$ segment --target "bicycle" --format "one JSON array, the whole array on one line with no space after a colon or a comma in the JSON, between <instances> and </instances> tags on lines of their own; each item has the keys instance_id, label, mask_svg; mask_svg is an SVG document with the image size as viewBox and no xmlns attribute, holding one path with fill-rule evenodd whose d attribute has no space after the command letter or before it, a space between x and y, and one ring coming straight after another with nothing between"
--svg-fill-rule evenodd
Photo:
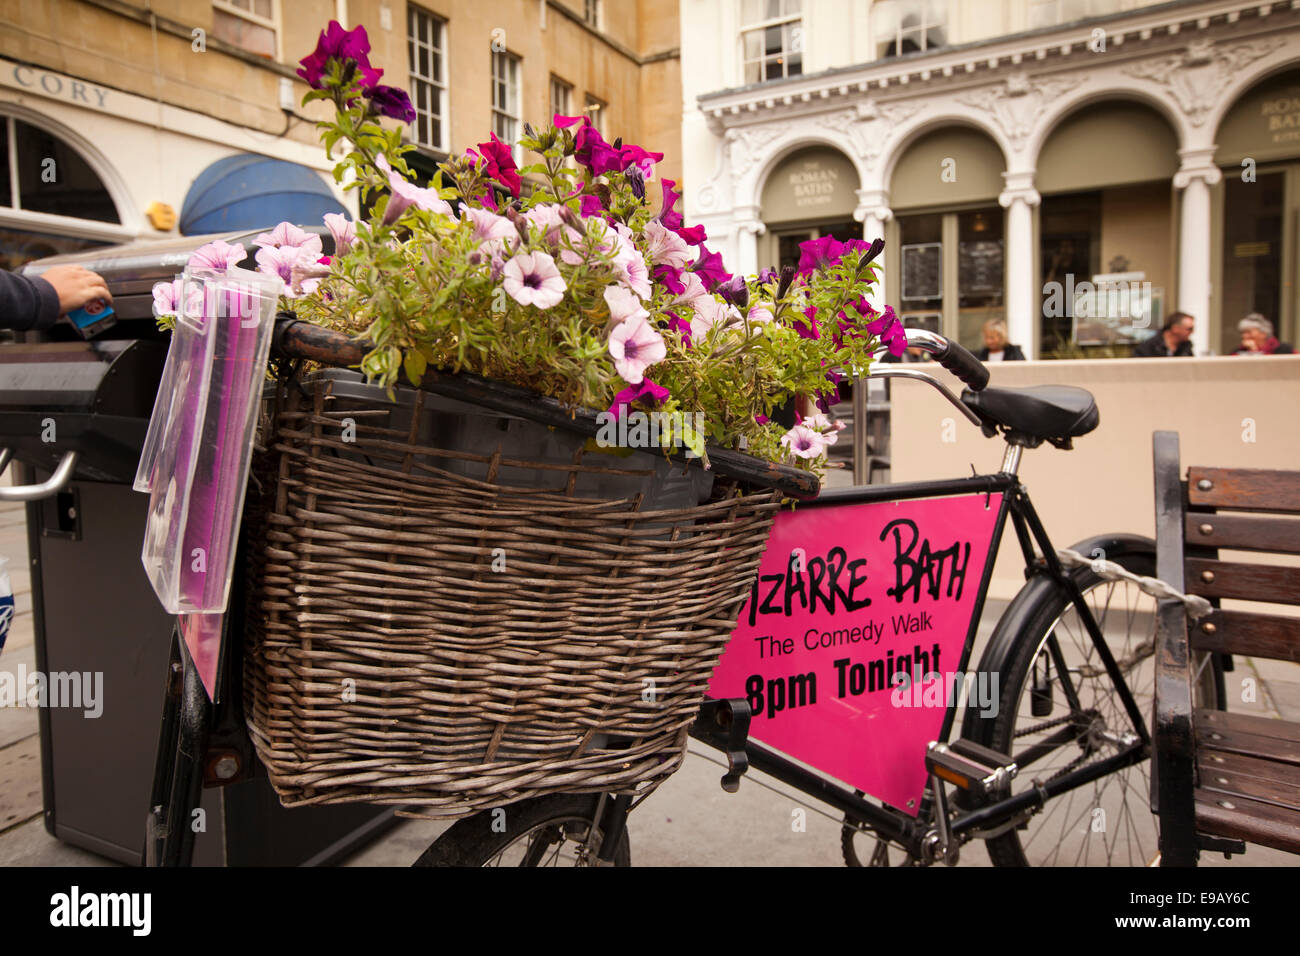
<instances>
[{"instance_id":1,"label":"bicycle","mask_svg":"<svg viewBox=\"0 0 1300 956\"><path fill-rule=\"evenodd\" d=\"M920 380L935 388L975 426L1006 443L1001 465L993 474L831 491L799 506L792 518L774 528L757 580L690 735L728 755L724 789L734 790L750 766L843 813L845 863L862 865L856 838L874 839L869 864L889 866L891 850L911 864L957 863L963 844L981 838L994 865L1095 862L1146 864L1157 847L1148 798L1155 600L1128 582L1107 574L1103 559L1141 576L1155 573L1155 542L1142 536L1105 533L1074 544L1070 550L1097 560L1067 569L1017 477L1023 452L1046 442L1065 450L1100 423L1094 398L1084 389L1056 386L989 390L987 369L965 349L933 332L908 330L908 345L929 353L967 385L960 397L924 369L873 365L871 376ZM600 793L546 797L461 819L428 848L415 865L631 865L626 827L632 796ZM931 645L900 645L879 657L885 624L861 615L881 592L869 596L870 560L807 556L798 525L869 523L873 506L887 506L891 515L932 513L926 525L904 516L885 526L874 545L895 550L895 588L884 592L901 606L910 591L913 606L894 623L894 637L930 629L945 599L953 625ZM811 615L851 610L857 625L819 633L807 650L849 655L800 673L770 676L774 661L796 662L794 637L759 634L758 617L771 610L791 617L792 591ZM1000 617L964 697L956 676L966 675L993 568L1008 519L1025 563L1026 583ZM899 734L868 741L838 728L810 760L796 720L816 720L819 673L823 699L897 725ZM1195 662L1198 706L1218 708L1223 700L1222 661L1202 654ZM932 527L970 528L970 540L934 549L922 533ZM945 676L938 663L958 649L957 670ZM759 642L759 658L744 650L742 636ZM923 592L937 602L929 612L921 608ZM851 774L877 786L851 786ZM743 676L767 661L767 672ZM887 690L894 715L881 703Z\"/></svg>"}]
</instances>

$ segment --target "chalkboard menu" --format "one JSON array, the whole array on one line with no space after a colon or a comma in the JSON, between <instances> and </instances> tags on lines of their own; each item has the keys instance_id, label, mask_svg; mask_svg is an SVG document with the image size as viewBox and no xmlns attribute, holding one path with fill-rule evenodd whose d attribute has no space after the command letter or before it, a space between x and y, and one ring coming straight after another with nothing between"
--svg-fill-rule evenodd
<instances>
[{"instance_id":1,"label":"chalkboard menu","mask_svg":"<svg viewBox=\"0 0 1300 956\"><path fill-rule=\"evenodd\" d=\"M979 240L959 242L959 290L962 295L975 295L1001 292L1003 287L1003 244L1001 240Z\"/></svg>"},{"instance_id":2,"label":"chalkboard menu","mask_svg":"<svg viewBox=\"0 0 1300 956\"><path fill-rule=\"evenodd\" d=\"M902 246L902 299L933 299L940 298L942 294L941 278L942 250L942 243L919 243Z\"/></svg>"}]
</instances>

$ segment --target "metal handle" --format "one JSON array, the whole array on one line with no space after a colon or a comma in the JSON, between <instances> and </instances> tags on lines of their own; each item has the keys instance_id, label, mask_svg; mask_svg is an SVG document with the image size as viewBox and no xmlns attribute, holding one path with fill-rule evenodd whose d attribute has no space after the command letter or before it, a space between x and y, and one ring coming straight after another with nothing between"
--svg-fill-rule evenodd
<instances>
[{"instance_id":1,"label":"metal handle","mask_svg":"<svg viewBox=\"0 0 1300 956\"><path fill-rule=\"evenodd\" d=\"M71 479L79 456L76 451L69 451L64 454L52 476L43 483L12 487L0 487L0 501L21 502L41 500L52 496L63 490ZM0 451L0 472L4 471L12 456L11 450L6 448Z\"/></svg>"}]
</instances>

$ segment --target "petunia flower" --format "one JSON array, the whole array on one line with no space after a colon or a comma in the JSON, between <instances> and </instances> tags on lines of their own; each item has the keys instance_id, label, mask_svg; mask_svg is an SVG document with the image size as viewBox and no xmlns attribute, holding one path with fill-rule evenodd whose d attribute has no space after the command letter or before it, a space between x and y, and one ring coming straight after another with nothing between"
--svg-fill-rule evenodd
<instances>
[{"instance_id":1,"label":"petunia flower","mask_svg":"<svg viewBox=\"0 0 1300 956\"><path fill-rule=\"evenodd\" d=\"M377 85L363 91L363 95L370 100L371 105L379 115L395 119L408 124L415 121L417 114L406 91L397 87L382 85Z\"/></svg>"},{"instance_id":2,"label":"petunia flower","mask_svg":"<svg viewBox=\"0 0 1300 956\"><path fill-rule=\"evenodd\" d=\"M665 265L677 270L684 269L690 260L691 255L689 245L679 236L657 221L652 220L645 225L644 233L647 244L647 253L653 263L657 266Z\"/></svg>"},{"instance_id":3,"label":"petunia flower","mask_svg":"<svg viewBox=\"0 0 1300 956\"><path fill-rule=\"evenodd\" d=\"M620 152L620 157L623 164L621 168L626 171L633 167L637 168L644 178L650 178L653 174L654 165L664 159L664 153L651 153L636 145L624 145Z\"/></svg>"},{"instance_id":4,"label":"petunia flower","mask_svg":"<svg viewBox=\"0 0 1300 956\"><path fill-rule=\"evenodd\" d=\"M802 339L820 339L820 332L816 319L816 307L808 306L803 313L807 321L796 320L792 326Z\"/></svg>"},{"instance_id":5,"label":"petunia flower","mask_svg":"<svg viewBox=\"0 0 1300 956\"><path fill-rule=\"evenodd\" d=\"M694 273L699 276L705 287L710 292L715 291L720 284L731 278L730 274L725 271L720 255L701 247L701 251L699 256L692 266Z\"/></svg>"},{"instance_id":6,"label":"petunia flower","mask_svg":"<svg viewBox=\"0 0 1300 956\"><path fill-rule=\"evenodd\" d=\"M614 415L616 419L621 419L632 402L641 401L655 407L663 403L671 396L668 389L658 385L647 378L643 378L639 384L629 386L618 393L608 411Z\"/></svg>"},{"instance_id":7,"label":"petunia flower","mask_svg":"<svg viewBox=\"0 0 1300 956\"><path fill-rule=\"evenodd\" d=\"M614 265L621 282L643 299L651 296L650 272L644 257L629 238L617 236Z\"/></svg>"},{"instance_id":8,"label":"petunia flower","mask_svg":"<svg viewBox=\"0 0 1300 956\"><path fill-rule=\"evenodd\" d=\"M653 271L654 281L661 285L671 293L678 295L684 293L686 288L683 283L681 270L664 265L655 266Z\"/></svg>"},{"instance_id":9,"label":"petunia flower","mask_svg":"<svg viewBox=\"0 0 1300 956\"><path fill-rule=\"evenodd\" d=\"M452 207L433 190L417 187L392 169L385 155L381 153L376 160L376 165L387 178L390 186L390 194L383 221L384 225L392 225L411 206L446 215L452 215Z\"/></svg>"},{"instance_id":10,"label":"petunia flower","mask_svg":"<svg viewBox=\"0 0 1300 956\"><path fill-rule=\"evenodd\" d=\"M329 230L334 241L335 255L343 255L350 249L356 238L356 224L341 213L328 213L323 216L324 223Z\"/></svg>"},{"instance_id":11,"label":"petunia flower","mask_svg":"<svg viewBox=\"0 0 1300 956\"><path fill-rule=\"evenodd\" d=\"M472 238L480 244L489 240L513 238L518 235L515 226L507 219L490 211L472 207L467 204L461 207L461 221L472 223Z\"/></svg>"},{"instance_id":12,"label":"petunia flower","mask_svg":"<svg viewBox=\"0 0 1300 956\"><path fill-rule=\"evenodd\" d=\"M715 327L719 325L728 326L737 324L742 321L740 314L733 306L711 295L704 295L695 302L695 314L690 323L692 338L705 336Z\"/></svg>"},{"instance_id":13,"label":"petunia flower","mask_svg":"<svg viewBox=\"0 0 1300 956\"><path fill-rule=\"evenodd\" d=\"M580 213L582 217L596 216L604 212L605 209L600 198L594 195L587 194L580 197L579 202Z\"/></svg>"},{"instance_id":14,"label":"petunia flower","mask_svg":"<svg viewBox=\"0 0 1300 956\"><path fill-rule=\"evenodd\" d=\"M493 131L488 142L478 144L478 150L485 163L485 174L505 186L516 199L521 195L521 180L509 146L501 141Z\"/></svg>"},{"instance_id":15,"label":"petunia flower","mask_svg":"<svg viewBox=\"0 0 1300 956\"><path fill-rule=\"evenodd\" d=\"M183 282L179 277L170 281L159 282L154 285L152 290L153 298L153 312L155 316L177 315L179 311Z\"/></svg>"},{"instance_id":16,"label":"petunia flower","mask_svg":"<svg viewBox=\"0 0 1300 956\"><path fill-rule=\"evenodd\" d=\"M319 37L315 51L302 59L297 73L314 89L324 89L323 76L328 70L329 59L355 62L362 90L371 89L377 85L383 71L372 67L368 60L370 45L365 28L360 26L350 31L345 30L338 21L331 21Z\"/></svg>"},{"instance_id":17,"label":"petunia flower","mask_svg":"<svg viewBox=\"0 0 1300 956\"><path fill-rule=\"evenodd\" d=\"M827 235L820 238L799 243L801 252L798 269L800 274L805 275L831 267L838 263L846 247L832 236Z\"/></svg>"},{"instance_id":18,"label":"petunia flower","mask_svg":"<svg viewBox=\"0 0 1300 956\"><path fill-rule=\"evenodd\" d=\"M639 317L648 319L649 315L639 298L632 291L621 285L610 285L605 288L603 295L610 310L611 320L615 322L624 322L632 318Z\"/></svg>"},{"instance_id":19,"label":"petunia flower","mask_svg":"<svg viewBox=\"0 0 1300 956\"><path fill-rule=\"evenodd\" d=\"M555 126L559 128L566 128L575 124L586 121L590 122L586 116L567 116L555 114L552 121Z\"/></svg>"},{"instance_id":20,"label":"petunia flower","mask_svg":"<svg viewBox=\"0 0 1300 956\"><path fill-rule=\"evenodd\" d=\"M788 448L796 456L807 459L819 458L825 454L828 442L822 434L805 424L800 424L794 426L781 437L780 443Z\"/></svg>"},{"instance_id":21,"label":"petunia flower","mask_svg":"<svg viewBox=\"0 0 1300 956\"><path fill-rule=\"evenodd\" d=\"M642 383L644 370L665 358L667 350L662 338L643 314L635 314L616 325L609 335L608 348L618 374L631 385Z\"/></svg>"},{"instance_id":22,"label":"petunia flower","mask_svg":"<svg viewBox=\"0 0 1300 956\"><path fill-rule=\"evenodd\" d=\"M255 253L259 272L279 277L284 284L283 295L292 298L304 291L312 292L319 281L319 277L328 274L328 270L318 266L318 255L305 247L281 246L264 246ZM311 283L309 288L304 281L307 277L300 270L295 283L295 268L302 270L305 266L315 279L308 279Z\"/></svg>"},{"instance_id":23,"label":"petunia flower","mask_svg":"<svg viewBox=\"0 0 1300 956\"><path fill-rule=\"evenodd\" d=\"M282 222L269 232L259 234L253 241L254 245L261 247L312 247L319 257L322 250L322 243L320 237L313 233L309 233L295 225L286 221Z\"/></svg>"},{"instance_id":24,"label":"petunia flower","mask_svg":"<svg viewBox=\"0 0 1300 956\"><path fill-rule=\"evenodd\" d=\"M186 265L191 269L200 269L223 273L238 266L248 255L242 244L231 245L221 240L213 240L193 252Z\"/></svg>"},{"instance_id":25,"label":"petunia flower","mask_svg":"<svg viewBox=\"0 0 1300 956\"><path fill-rule=\"evenodd\" d=\"M523 217L531 226L535 226L543 230L544 238L549 242L554 242L565 227L565 222L559 206L554 204L541 204L523 213Z\"/></svg>"},{"instance_id":26,"label":"petunia flower","mask_svg":"<svg viewBox=\"0 0 1300 956\"><path fill-rule=\"evenodd\" d=\"M746 315L748 322L756 324L765 324L774 321L774 316L772 311L766 304L756 302L751 305Z\"/></svg>"},{"instance_id":27,"label":"petunia flower","mask_svg":"<svg viewBox=\"0 0 1300 956\"><path fill-rule=\"evenodd\" d=\"M562 301L567 287L552 257L542 252L517 254L505 263L502 271L503 287L509 295L522 305L532 305L542 309L550 308Z\"/></svg>"}]
</instances>

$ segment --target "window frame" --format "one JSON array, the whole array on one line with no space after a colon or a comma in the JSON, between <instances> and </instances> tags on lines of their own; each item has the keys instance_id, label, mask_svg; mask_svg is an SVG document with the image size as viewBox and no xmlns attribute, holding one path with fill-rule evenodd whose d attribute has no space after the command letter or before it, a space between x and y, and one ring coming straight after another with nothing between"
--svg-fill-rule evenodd
<instances>
[{"instance_id":1,"label":"window frame","mask_svg":"<svg viewBox=\"0 0 1300 956\"><path fill-rule=\"evenodd\" d=\"M269 20L252 11L234 5L234 0L211 0L210 4L212 8L242 19L254 24L271 30L274 38L275 58L276 62L284 62L283 46L282 9L281 0L271 0L272 16Z\"/></svg>"},{"instance_id":2,"label":"window frame","mask_svg":"<svg viewBox=\"0 0 1300 956\"><path fill-rule=\"evenodd\" d=\"M900 56L916 53L924 54L936 50L946 49L952 45L950 37L945 37L944 44L928 45L928 32L937 28L947 31L950 23L951 5L948 0L885 0L873 8L873 16L882 16L885 11L895 11L895 26L892 33L886 34L876 29L876 23L872 24L873 42L877 52L877 59L890 59ZM920 34L919 50L904 53L902 49L905 28L907 35ZM903 28L904 15L913 7L920 9L920 24ZM942 9L942 18L932 22L927 19L932 3ZM891 54L881 52L891 41L895 46L895 52Z\"/></svg>"},{"instance_id":3,"label":"window frame","mask_svg":"<svg viewBox=\"0 0 1300 956\"><path fill-rule=\"evenodd\" d=\"M750 85L754 83L763 83L803 75L803 57L805 50L802 31L805 12L802 0L796 13L783 14L749 23L744 22L744 4L741 0L739 39L739 61L741 65L741 77L742 85ZM768 28L792 26L800 31L800 40L796 50L793 43L788 49L784 44L786 34L783 29L783 44L781 53L777 55L782 61L782 76L769 79L765 76L767 61L777 58L764 53L757 60L751 60L746 57L745 43L747 35L753 33L764 34ZM789 57L796 52L800 57L800 69L798 73L789 73ZM757 64L760 68L760 78L755 81L748 80L748 72L751 64Z\"/></svg>"},{"instance_id":4,"label":"window frame","mask_svg":"<svg viewBox=\"0 0 1300 956\"><path fill-rule=\"evenodd\" d=\"M575 86L552 72L549 77L549 84L548 88L550 105L552 115L571 115ZM556 102L556 93L557 89L562 91L564 95L564 110L559 109Z\"/></svg>"},{"instance_id":5,"label":"window frame","mask_svg":"<svg viewBox=\"0 0 1300 956\"><path fill-rule=\"evenodd\" d=\"M600 0L584 0L584 6L583 19L585 23L597 31L601 30L602 26L603 12Z\"/></svg>"},{"instance_id":6,"label":"window frame","mask_svg":"<svg viewBox=\"0 0 1300 956\"><path fill-rule=\"evenodd\" d=\"M521 133L523 120L522 57L506 49L500 51L493 49L491 53L490 71L491 95L491 129L510 146L514 162L519 163L521 158L518 140ZM507 65L507 75L503 78L506 83L508 100L510 81L509 70L513 66L513 76L515 107L517 112L513 114L498 106L497 99L498 76L497 71L498 61ZM514 123L515 133L507 139L497 129L498 115Z\"/></svg>"},{"instance_id":7,"label":"window frame","mask_svg":"<svg viewBox=\"0 0 1300 956\"><path fill-rule=\"evenodd\" d=\"M608 125L607 120L609 103L589 92L585 92L584 99L583 115L590 118L593 126L602 138L606 138L608 133Z\"/></svg>"},{"instance_id":8,"label":"window frame","mask_svg":"<svg viewBox=\"0 0 1300 956\"><path fill-rule=\"evenodd\" d=\"M446 154L450 152L450 137L449 46L449 20L416 4L407 4L406 38L408 57L408 84L413 106L417 111L417 122L410 125L409 141L421 148ZM426 77L413 71L418 63L411 63L412 47L424 45L422 36L412 35L412 24L420 17L424 17L438 28L439 47L428 45L431 67L433 60L433 51L437 48L443 75L439 78ZM440 142L435 143L421 142L418 138L418 96L416 88L416 81L428 84L439 99Z\"/></svg>"}]
</instances>

